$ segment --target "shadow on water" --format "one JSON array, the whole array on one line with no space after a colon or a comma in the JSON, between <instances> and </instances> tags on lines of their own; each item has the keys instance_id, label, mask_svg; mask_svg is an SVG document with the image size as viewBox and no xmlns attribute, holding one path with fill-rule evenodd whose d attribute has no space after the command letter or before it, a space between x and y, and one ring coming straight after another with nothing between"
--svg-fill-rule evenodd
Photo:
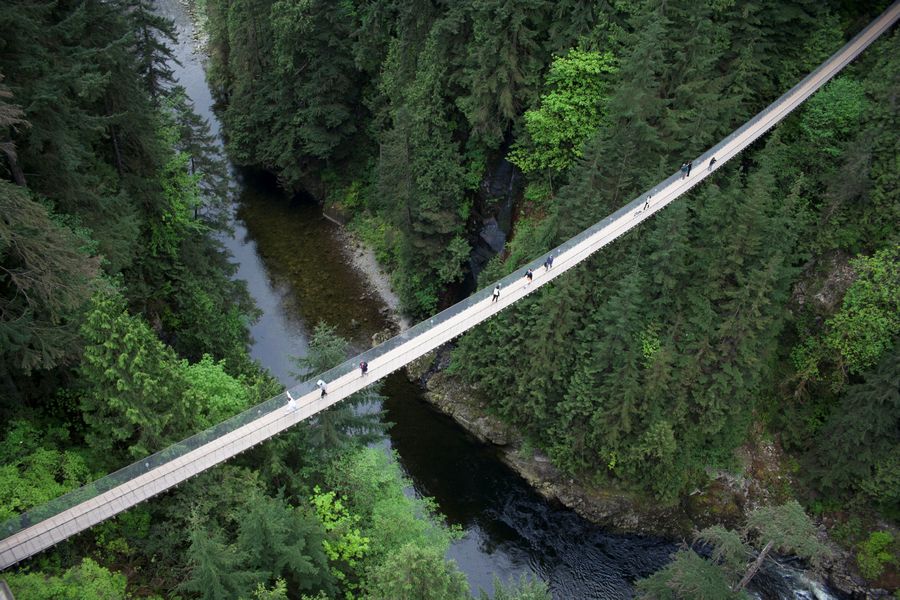
<instances>
[{"instance_id":1,"label":"shadow on water","mask_svg":"<svg viewBox=\"0 0 900 600\"><path fill-rule=\"evenodd\" d=\"M555 598L631 598L633 581L651 573L666 563L675 546L660 539L608 534L567 509L547 502L501 462L494 447L480 443L449 418L434 411L421 397L421 388L400 373L387 379L384 389L387 419L395 423L390 432L390 441L419 495L435 497L448 522L463 529L466 537L454 544L449 553L467 575L473 591L482 588L490 591L494 575L503 580L516 579L522 574L536 574L549 583Z\"/></svg>"}]
</instances>

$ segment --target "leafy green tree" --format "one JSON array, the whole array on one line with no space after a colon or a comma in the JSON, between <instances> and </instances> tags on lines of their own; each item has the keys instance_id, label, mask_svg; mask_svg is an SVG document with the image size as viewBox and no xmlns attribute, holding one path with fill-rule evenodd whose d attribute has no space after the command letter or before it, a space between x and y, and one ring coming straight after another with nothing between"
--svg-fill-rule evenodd
<instances>
[{"instance_id":1,"label":"leafy green tree","mask_svg":"<svg viewBox=\"0 0 900 600\"><path fill-rule=\"evenodd\" d=\"M228 374L223 361L216 362L208 355L204 355L200 361L185 367L183 373L188 387L185 393L186 400L189 405L202 407L195 421L199 427L211 427L251 406L250 390L243 380L235 378Z\"/></svg>"},{"instance_id":2,"label":"leafy green tree","mask_svg":"<svg viewBox=\"0 0 900 600\"><path fill-rule=\"evenodd\" d=\"M83 454L75 449L62 449L65 444L70 443L68 429L56 426L38 428L37 424L28 421L18 420L10 423L0 447L0 523L27 510L43 504L90 481L94 477Z\"/></svg>"},{"instance_id":3,"label":"leafy green tree","mask_svg":"<svg viewBox=\"0 0 900 600\"><path fill-rule=\"evenodd\" d=\"M395 554L368 574L364 590L364 597L370 600L461 600L470 598L467 580L464 574L460 572L455 562L446 561L442 554L430 549L406 544Z\"/></svg>"},{"instance_id":4,"label":"leafy green tree","mask_svg":"<svg viewBox=\"0 0 900 600\"><path fill-rule=\"evenodd\" d=\"M894 245L877 252L871 257L861 256L850 262L856 274L856 279L846 292L840 309L825 322L821 336L811 337L794 349L792 356L802 382L831 379L834 389L840 389L850 374L858 374L872 367L892 344L892 340L900 331L900 271L897 265L900 257L900 246Z\"/></svg>"},{"instance_id":5,"label":"leafy green tree","mask_svg":"<svg viewBox=\"0 0 900 600\"><path fill-rule=\"evenodd\" d=\"M58 576L49 576L39 572L13 573L5 574L4 578L18 599L29 600L123 600L132 596L127 593L127 581L125 575L105 568L89 558L84 558L79 565L70 568Z\"/></svg>"},{"instance_id":6,"label":"leafy green tree","mask_svg":"<svg viewBox=\"0 0 900 600\"><path fill-rule=\"evenodd\" d=\"M867 540L860 545L856 559L861 573L867 580L875 580L882 574L886 565L891 563L896 564L898 560L893 534L883 531L875 531L870 534Z\"/></svg>"},{"instance_id":7,"label":"leafy green tree","mask_svg":"<svg viewBox=\"0 0 900 600\"><path fill-rule=\"evenodd\" d=\"M433 503L420 499L408 497L403 491L410 483L404 478L397 460L374 448L366 448L341 457L330 465L325 474L326 480L334 493L339 494L342 502L350 513L358 516L362 534L368 541L368 550L362 558L362 567L359 571L367 572L388 560L405 545L412 545L422 548L429 548L440 554L446 553L454 534L444 526Z\"/></svg>"},{"instance_id":8,"label":"leafy green tree","mask_svg":"<svg viewBox=\"0 0 900 600\"><path fill-rule=\"evenodd\" d=\"M868 103L865 96L865 88L863 84L848 77L840 77L829 83L808 100L804 108L800 128L816 154L823 153L836 157L841 153L843 144L838 143L846 138L859 126L862 116L866 112Z\"/></svg>"},{"instance_id":9,"label":"leafy green tree","mask_svg":"<svg viewBox=\"0 0 900 600\"><path fill-rule=\"evenodd\" d=\"M342 499L337 498L334 491L323 492L317 485L310 500L328 536L322 540L322 547L331 565L330 570L335 579L339 582L344 594L352 597L359 588L358 582L360 562L369 549L369 539L362 535L358 526L360 519L359 515L351 514L346 508Z\"/></svg>"},{"instance_id":10,"label":"leafy green tree","mask_svg":"<svg viewBox=\"0 0 900 600\"><path fill-rule=\"evenodd\" d=\"M610 52L592 52L573 49L567 55L554 59L544 84L550 90L541 97L539 108L527 111L524 116L529 141L513 150L510 160L526 172L548 169L562 171L570 167L575 160L583 156L582 146L599 128L606 113L611 77L616 71L614 58Z\"/></svg>"},{"instance_id":11,"label":"leafy green tree","mask_svg":"<svg viewBox=\"0 0 900 600\"><path fill-rule=\"evenodd\" d=\"M262 584L258 584L253 596L253 600L288 600L286 582L282 579L278 579L271 590Z\"/></svg>"}]
</instances>

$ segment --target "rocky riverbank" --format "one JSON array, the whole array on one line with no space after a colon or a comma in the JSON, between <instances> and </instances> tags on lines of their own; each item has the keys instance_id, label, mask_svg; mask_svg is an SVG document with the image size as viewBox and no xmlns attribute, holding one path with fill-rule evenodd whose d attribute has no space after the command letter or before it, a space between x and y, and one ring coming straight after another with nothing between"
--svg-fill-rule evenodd
<instances>
[{"instance_id":1,"label":"rocky riverbank","mask_svg":"<svg viewBox=\"0 0 900 600\"><path fill-rule=\"evenodd\" d=\"M667 507L658 505L627 491L595 486L560 472L546 455L531 447L515 429L489 414L487 405L478 391L446 371L449 361L449 350L445 347L429 354L408 366L408 376L425 387L427 401L457 422L480 441L498 446L502 460L547 499L561 503L589 521L618 532L690 539L695 531L714 524L737 528L749 511L759 506L784 502L792 498L792 476L783 466L786 462L779 446L758 436L739 450L740 474L723 471L710 472L711 481L705 488L696 490L676 505ZM825 582L843 597L854 599L879 599L893 597L887 590L869 588L864 580L855 572L853 555L830 541L825 526L820 526L820 540L830 547L832 554L810 575Z\"/></svg>"}]
</instances>

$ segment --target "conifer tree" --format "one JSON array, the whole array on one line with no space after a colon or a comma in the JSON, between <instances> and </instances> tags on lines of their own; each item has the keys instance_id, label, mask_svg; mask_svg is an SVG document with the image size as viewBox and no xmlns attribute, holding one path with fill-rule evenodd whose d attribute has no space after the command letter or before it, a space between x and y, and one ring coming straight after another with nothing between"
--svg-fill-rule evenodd
<instances>
[{"instance_id":1,"label":"conifer tree","mask_svg":"<svg viewBox=\"0 0 900 600\"><path fill-rule=\"evenodd\" d=\"M159 14L148 0L119 0L122 9L129 17L133 34L133 50L137 62L138 72L144 81L145 87L150 96L156 101L175 85L174 74L172 64L181 66L170 46L178 41L174 21Z\"/></svg>"},{"instance_id":2,"label":"conifer tree","mask_svg":"<svg viewBox=\"0 0 900 600\"><path fill-rule=\"evenodd\" d=\"M307 592L323 589L329 592L334 590L328 566L328 561L322 546L325 534L321 522L312 515L291 506L280 499L260 495L248 504L246 512L238 518L239 528L236 545L241 555L246 556L246 565L255 572L268 574L268 580L283 578L290 584L291 589Z\"/></svg>"},{"instance_id":3,"label":"conifer tree","mask_svg":"<svg viewBox=\"0 0 900 600\"><path fill-rule=\"evenodd\" d=\"M190 574L187 579L178 586L178 590L195 593L204 600L217 600L223 598L237 598L241 596L247 596L261 578L261 574L247 570L243 566L246 558L239 551L225 543L218 532L209 530L195 518L190 527L190 545L188 551Z\"/></svg>"},{"instance_id":4,"label":"conifer tree","mask_svg":"<svg viewBox=\"0 0 900 600\"><path fill-rule=\"evenodd\" d=\"M367 406L380 398L376 389L370 386L316 415L309 442L324 452L332 452L342 450L354 445L370 443L381 438L387 427L382 421L383 412L371 412ZM334 328L324 323L320 323L316 327L310 340L308 353L305 357L295 358L295 362L302 370L298 375L303 379L310 379L344 361L348 356L348 342L337 335Z\"/></svg>"},{"instance_id":5,"label":"conifer tree","mask_svg":"<svg viewBox=\"0 0 900 600\"><path fill-rule=\"evenodd\" d=\"M108 290L95 293L92 308L82 328L86 345L79 371L84 389L81 402L83 417L89 428L86 437L90 446L98 452L125 449L132 458L140 458L190 434L197 409L186 394L187 384L180 370L181 364L171 349L160 342L143 320L128 313L124 300L117 292Z\"/></svg>"}]
</instances>

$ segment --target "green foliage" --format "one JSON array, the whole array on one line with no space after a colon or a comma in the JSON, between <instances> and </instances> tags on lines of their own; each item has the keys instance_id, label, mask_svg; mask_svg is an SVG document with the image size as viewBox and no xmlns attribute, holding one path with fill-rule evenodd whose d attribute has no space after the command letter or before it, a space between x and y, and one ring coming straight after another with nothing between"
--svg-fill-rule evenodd
<instances>
[{"instance_id":1,"label":"green foliage","mask_svg":"<svg viewBox=\"0 0 900 600\"><path fill-rule=\"evenodd\" d=\"M327 453L339 453L345 449L369 443L381 439L388 426L382 421L383 412L373 412L365 407L380 399L378 392L379 386L375 385L366 388L350 396L339 404L317 414L315 418L310 440L321 451ZM318 323L310 338L307 356L293 359L302 370L298 375L303 379L311 379L344 361L348 356L348 342L337 334L335 328L324 323Z\"/></svg>"},{"instance_id":2,"label":"green foliage","mask_svg":"<svg viewBox=\"0 0 900 600\"><path fill-rule=\"evenodd\" d=\"M72 361L79 352L78 325L93 289L93 279L98 275L98 260L83 249L84 244L70 229L54 220L54 214L40 203L26 190L5 181L0 181L0 272L0 359L3 372L12 369L28 374L33 370L46 370Z\"/></svg>"},{"instance_id":3,"label":"green foliage","mask_svg":"<svg viewBox=\"0 0 900 600\"><path fill-rule=\"evenodd\" d=\"M864 85L848 77L839 77L819 91L806 103L800 123L800 128L816 151L835 157L840 155L843 144L838 143L847 138L859 125L862 116L867 109Z\"/></svg>"},{"instance_id":4,"label":"green foliage","mask_svg":"<svg viewBox=\"0 0 900 600\"><path fill-rule=\"evenodd\" d=\"M253 600L288 600L286 582L282 579L278 579L271 589L266 588L262 583L258 584L253 596Z\"/></svg>"},{"instance_id":5,"label":"green foliage","mask_svg":"<svg viewBox=\"0 0 900 600\"><path fill-rule=\"evenodd\" d=\"M867 540L860 544L856 559L861 573L867 580L876 580L883 572L886 564L898 564L898 558L893 536L889 532L881 531L875 531L870 534Z\"/></svg>"},{"instance_id":6,"label":"green foliage","mask_svg":"<svg viewBox=\"0 0 900 600\"><path fill-rule=\"evenodd\" d=\"M446 561L442 554L430 548L423 548L412 545L405 545L381 564L373 568L369 573L364 590L364 597L370 600L466 600L470 598L466 577L458 568L455 563Z\"/></svg>"},{"instance_id":7,"label":"green foliage","mask_svg":"<svg viewBox=\"0 0 900 600\"><path fill-rule=\"evenodd\" d=\"M493 579L493 590L494 588L493 600L551 600L551 596L548 585L539 579L530 579L523 575L518 582L512 582L508 584L503 584L495 575ZM480 600L488 600L491 598L485 590L481 590L480 595Z\"/></svg>"},{"instance_id":8,"label":"green foliage","mask_svg":"<svg viewBox=\"0 0 900 600\"><path fill-rule=\"evenodd\" d=\"M359 569L359 562L368 551L370 540L362 535L358 526L360 519L359 515L352 515L333 491L323 492L317 485L310 500L327 534L321 545L331 564L331 573L341 586L347 598L352 598L358 586L353 576Z\"/></svg>"},{"instance_id":9,"label":"green foliage","mask_svg":"<svg viewBox=\"0 0 900 600\"><path fill-rule=\"evenodd\" d=\"M377 216L362 214L354 217L349 226L352 231L356 234L367 247L373 249L379 264L391 271L397 264L397 249L396 245L397 231L382 218Z\"/></svg>"},{"instance_id":10,"label":"green foliage","mask_svg":"<svg viewBox=\"0 0 900 600\"><path fill-rule=\"evenodd\" d=\"M824 344L831 350L839 353L846 368L849 372L858 374L875 365L882 354L891 346L892 340L900 331L900 244L875 253L872 257L860 257L850 263L857 273L857 279L847 291L840 311L826 323L827 332Z\"/></svg>"},{"instance_id":11,"label":"green foliage","mask_svg":"<svg viewBox=\"0 0 900 600\"><path fill-rule=\"evenodd\" d=\"M896 416L900 406L900 392L896 384L900 375L900 344L895 340L893 347L884 355L875 368L867 372L856 382L847 387L837 406L823 426L822 432L811 449L813 464L812 474L821 488L838 498L861 494L883 510L895 512L900 500L900 450L896 436Z\"/></svg>"},{"instance_id":12,"label":"green foliage","mask_svg":"<svg viewBox=\"0 0 900 600\"><path fill-rule=\"evenodd\" d=\"M49 501L90 481L93 475L82 453L74 449L61 449L62 445L69 441L67 428L55 426L38 428L37 424L27 421L18 420L11 423L0 446L0 523L20 513Z\"/></svg>"},{"instance_id":13,"label":"green foliage","mask_svg":"<svg viewBox=\"0 0 900 600\"><path fill-rule=\"evenodd\" d=\"M106 569L89 558L84 558L80 564L67 570L59 576L48 576L38 572L5 574L4 578L17 599L26 600L124 600L132 596L126 593L126 575Z\"/></svg>"},{"instance_id":14,"label":"green foliage","mask_svg":"<svg viewBox=\"0 0 900 600\"><path fill-rule=\"evenodd\" d=\"M240 551L226 544L216 530L211 531L195 520L189 533L190 543L187 555L188 561L189 575L178 587L179 591L192 592L204 600L216 600L222 598L236 598L242 595L247 595L264 576L260 573L249 571L242 568L245 557Z\"/></svg>"},{"instance_id":15,"label":"green foliage","mask_svg":"<svg viewBox=\"0 0 900 600\"><path fill-rule=\"evenodd\" d=\"M212 426L251 406L250 391L241 379L236 379L227 373L224 361L215 362L209 355L204 355L200 362L184 366L183 373L188 388L184 394L189 405L202 407L196 418L197 425L204 428Z\"/></svg>"},{"instance_id":16,"label":"green foliage","mask_svg":"<svg viewBox=\"0 0 900 600\"><path fill-rule=\"evenodd\" d=\"M367 540L367 550L358 563L356 573L368 584L374 579L379 582L374 589L383 590L402 585L401 578L416 576L399 572L393 574L397 581L389 581L397 563L397 556L402 553L423 553L443 558L455 534L443 525L432 502L408 496L403 491L411 484L403 478L398 462L378 448L366 448L342 457L333 463L326 474L326 479L334 491L335 497L339 494L347 513L356 516L360 535ZM447 567L452 573L457 570Z\"/></svg>"},{"instance_id":17,"label":"green foliage","mask_svg":"<svg viewBox=\"0 0 900 600\"><path fill-rule=\"evenodd\" d=\"M711 547L710 558L703 558L691 548L678 550L670 564L652 575L637 582L638 597L650 600L729 599L737 600L750 598L741 587L746 572L753 576L749 560L753 555L752 540L760 551L767 552L769 542L779 552L795 554L815 562L825 555L826 549L817 539L815 527L797 502L792 501L782 506L760 507L749 514L742 533L715 526L707 528L697 534L696 539Z\"/></svg>"},{"instance_id":18,"label":"green foliage","mask_svg":"<svg viewBox=\"0 0 900 600\"><path fill-rule=\"evenodd\" d=\"M611 76L616 73L615 60L610 52L585 51L574 49L564 55L553 60L544 85L550 90L540 98L540 108L527 111L524 117L529 142L514 149L509 159L526 173L547 169L562 171L571 166L575 160L583 156L583 145L599 128L606 114Z\"/></svg>"},{"instance_id":19,"label":"green foliage","mask_svg":"<svg viewBox=\"0 0 900 600\"><path fill-rule=\"evenodd\" d=\"M253 572L269 574L267 579L283 578L289 582L292 590L305 591L332 590L332 582L328 568L328 561L331 557L328 551L328 541L329 523L308 511L292 507L280 499L259 495L248 503L246 510L238 516L239 530L235 544L244 560L245 568Z\"/></svg>"},{"instance_id":20,"label":"green foliage","mask_svg":"<svg viewBox=\"0 0 900 600\"><path fill-rule=\"evenodd\" d=\"M780 506L761 507L751 512L747 519L746 527L757 531L760 540L774 541L774 548L780 552L794 554L816 564L829 553L826 547L818 541L816 528L798 502L792 501Z\"/></svg>"},{"instance_id":21,"label":"green foliage","mask_svg":"<svg viewBox=\"0 0 900 600\"><path fill-rule=\"evenodd\" d=\"M637 581L638 598L650 600L745 600L750 597L743 591L733 592L724 572L712 563L704 559L692 550L682 550L677 553L670 564L650 577Z\"/></svg>"},{"instance_id":22,"label":"green foliage","mask_svg":"<svg viewBox=\"0 0 900 600\"><path fill-rule=\"evenodd\" d=\"M172 350L160 342L143 320L128 313L123 298L112 290L95 293L92 308L81 331L86 343L79 371L85 389L80 403L84 418L90 428L85 437L92 448L101 452L124 447L133 458L142 457L189 433L197 411L194 399L186 395L188 385L180 368L180 363Z\"/></svg>"},{"instance_id":23,"label":"green foliage","mask_svg":"<svg viewBox=\"0 0 900 600\"><path fill-rule=\"evenodd\" d=\"M732 577L739 577L751 558L751 554L746 544L738 532L727 529L720 525L715 525L704 529L697 534L696 540L712 547L710 558L713 563L721 566L725 573Z\"/></svg>"}]
</instances>

